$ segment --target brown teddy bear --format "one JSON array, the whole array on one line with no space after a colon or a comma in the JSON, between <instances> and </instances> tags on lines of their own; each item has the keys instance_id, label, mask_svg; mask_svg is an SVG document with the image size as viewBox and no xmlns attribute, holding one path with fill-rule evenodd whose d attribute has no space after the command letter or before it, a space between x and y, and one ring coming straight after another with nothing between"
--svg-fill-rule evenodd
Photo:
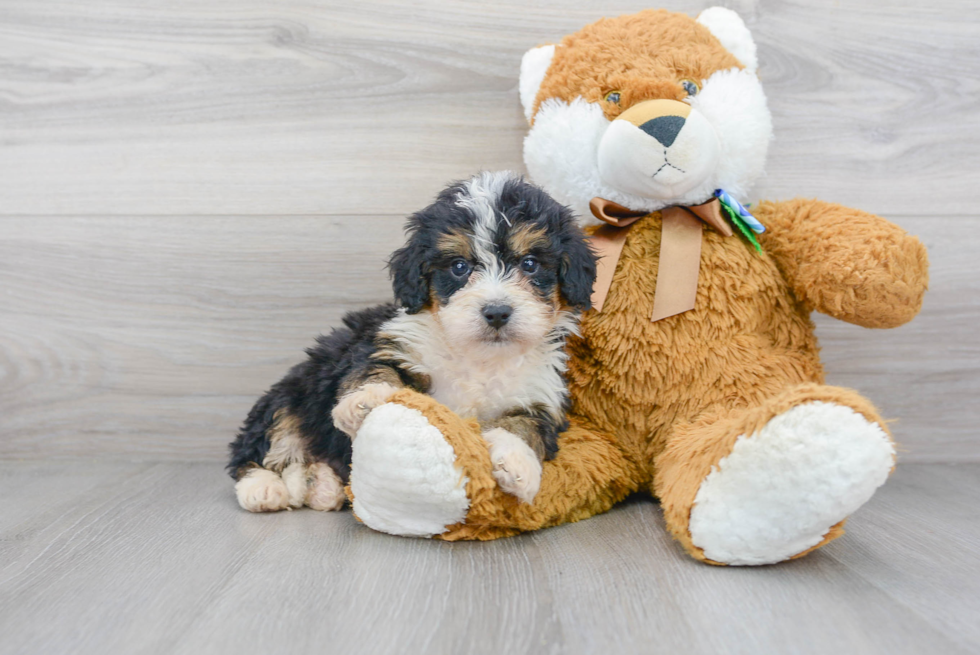
<instances>
[{"instance_id":1,"label":"brown teddy bear","mask_svg":"<svg viewBox=\"0 0 980 655\"><path fill-rule=\"evenodd\" d=\"M756 48L744 23L733 11L713 7L697 17L652 10L597 22L555 44L529 50L521 65L520 94L531 128L525 142L525 160L533 181L583 215L603 222L591 231L603 258L591 309L583 318L580 338L571 339L568 378L573 405L570 429L561 436L559 456L545 464L539 493L529 505L497 489L488 450L474 421L463 420L424 395L402 390L367 417L354 443L350 491L356 515L370 527L395 534L457 539L490 539L582 519L606 510L634 491L650 492L660 500L668 528L694 558L717 564L767 564L800 556L840 536L845 518L867 501L893 468L895 453L887 428L870 402L854 391L825 385L810 313L815 310L868 328L896 327L918 313L927 283L927 253L919 241L880 217L818 200L763 202L747 210L739 203L762 172L772 124L756 71Z\"/></svg>"}]
</instances>

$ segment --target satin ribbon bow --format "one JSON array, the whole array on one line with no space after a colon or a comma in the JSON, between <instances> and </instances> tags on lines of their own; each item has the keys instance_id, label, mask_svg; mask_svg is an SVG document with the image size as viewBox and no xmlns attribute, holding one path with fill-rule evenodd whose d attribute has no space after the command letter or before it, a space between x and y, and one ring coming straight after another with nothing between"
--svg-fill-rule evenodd
<instances>
[{"instance_id":1,"label":"satin ribbon bow","mask_svg":"<svg viewBox=\"0 0 980 655\"><path fill-rule=\"evenodd\" d=\"M699 271L703 221L724 236L732 236L734 232L723 214L722 203L716 193L715 198L703 204L691 206L673 206L662 209L662 233L652 321L656 321L694 309ZM600 257L597 268L597 277L593 289L592 304L596 311L601 311L610 288L615 270L631 225L651 212L634 211L605 199L597 197L590 200L590 209L597 218L605 222L592 236L593 248Z\"/></svg>"}]
</instances>

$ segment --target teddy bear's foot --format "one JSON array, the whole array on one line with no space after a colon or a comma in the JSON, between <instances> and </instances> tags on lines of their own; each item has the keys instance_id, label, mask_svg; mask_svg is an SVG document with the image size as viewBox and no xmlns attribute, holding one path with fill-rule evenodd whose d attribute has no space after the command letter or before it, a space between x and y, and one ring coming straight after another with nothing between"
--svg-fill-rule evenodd
<instances>
[{"instance_id":1,"label":"teddy bear's foot","mask_svg":"<svg viewBox=\"0 0 980 655\"><path fill-rule=\"evenodd\" d=\"M386 403L371 411L364 420L353 443L350 489L353 496L353 511L360 520L375 530L397 535L429 537L446 532L447 527L465 520L469 504L466 491L467 478L457 466L455 453L442 434L420 411L395 403Z\"/></svg>"},{"instance_id":2,"label":"teddy bear's foot","mask_svg":"<svg viewBox=\"0 0 980 655\"><path fill-rule=\"evenodd\" d=\"M750 436L738 436L729 454L720 460L699 486L689 518L690 540L710 561L734 565L755 565L779 562L804 553L837 535L828 533L863 504L886 479L893 466L895 454L892 442L880 425L845 405L819 401L803 403L774 416Z\"/></svg>"}]
</instances>

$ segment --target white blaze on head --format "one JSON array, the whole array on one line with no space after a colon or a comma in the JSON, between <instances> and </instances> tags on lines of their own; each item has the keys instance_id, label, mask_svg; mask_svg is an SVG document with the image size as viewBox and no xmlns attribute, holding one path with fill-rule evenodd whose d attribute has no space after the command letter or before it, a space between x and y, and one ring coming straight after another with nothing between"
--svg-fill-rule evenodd
<instances>
[{"instance_id":1,"label":"white blaze on head","mask_svg":"<svg viewBox=\"0 0 980 655\"><path fill-rule=\"evenodd\" d=\"M494 242L499 222L506 219L497 209L497 202L505 184L518 176L511 171L501 171L497 172L483 172L464 183L463 190L457 197L457 205L470 211L475 218L473 225L473 243L477 258L487 271L498 276L502 274L502 267L495 250Z\"/></svg>"}]
</instances>

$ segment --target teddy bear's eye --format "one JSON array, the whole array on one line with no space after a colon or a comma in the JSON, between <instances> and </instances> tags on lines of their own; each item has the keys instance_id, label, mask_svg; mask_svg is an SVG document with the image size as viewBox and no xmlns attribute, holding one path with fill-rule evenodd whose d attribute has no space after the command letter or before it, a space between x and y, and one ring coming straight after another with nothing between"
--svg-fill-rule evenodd
<instances>
[{"instance_id":1,"label":"teddy bear's eye","mask_svg":"<svg viewBox=\"0 0 980 655\"><path fill-rule=\"evenodd\" d=\"M604 96L604 100L612 103L619 104L621 95L619 91L614 90L609 92Z\"/></svg>"},{"instance_id":2,"label":"teddy bear's eye","mask_svg":"<svg viewBox=\"0 0 980 655\"><path fill-rule=\"evenodd\" d=\"M681 80L681 85L689 96L695 96L699 91L699 87L694 81L687 79Z\"/></svg>"}]
</instances>

